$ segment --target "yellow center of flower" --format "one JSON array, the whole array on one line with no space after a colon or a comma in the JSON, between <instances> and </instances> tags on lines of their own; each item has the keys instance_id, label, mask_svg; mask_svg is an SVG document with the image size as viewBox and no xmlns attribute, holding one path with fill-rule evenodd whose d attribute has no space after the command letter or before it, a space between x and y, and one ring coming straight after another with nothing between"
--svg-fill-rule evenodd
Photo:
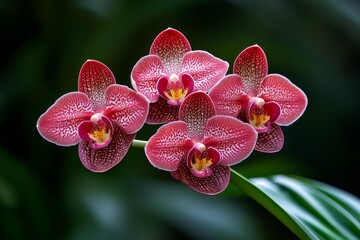
<instances>
[{"instance_id":1,"label":"yellow center of flower","mask_svg":"<svg viewBox=\"0 0 360 240\"><path fill-rule=\"evenodd\" d=\"M170 101L177 102L175 101L180 101L184 100L184 99L187 94L188 90L186 89L179 88L175 90L174 89L170 89L169 92L165 91L164 94Z\"/></svg>"},{"instance_id":2,"label":"yellow center of flower","mask_svg":"<svg viewBox=\"0 0 360 240\"><path fill-rule=\"evenodd\" d=\"M111 136L111 132L109 127L105 124L98 125L98 124L101 119L102 114L98 113L92 116L90 120L96 124L97 124L96 128L93 129L93 131L88 133L89 138L98 143L105 143L109 140Z\"/></svg>"},{"instance_id":3,"label":"yellow center of flower","mask_svg":"<svg viewBox=\"0 0 360 240\"><path fill-rule=\"evenodd\" d=\"M92 133L88 133L89 137L94 141L98 143L104 143L108 141L110 137L110 132L108 128L106 127L104 127L100 129L95 129Z\"/></svg>"},{"instance_id":4,"label":"yellow center of flower","mask_svg":"<svg viewBox=\"0 0 360 240\"><path fill-rule=\"evenodd\" d=\"M260 128L264 127L265 124L270 120L270 116L262 113L263 114L252 113L249 120L249 123L256 128Z\"/></svg>"},{"instance_id":5,"label":"yellow center of flower","mask_svg":"<svg viewBox=\"0 0 360 240\"><path fill-rule=\"evenodd\" d=\"M212 159L208 159L204 157L205 158L194 157L191 162L191 167L197 172L202 172L207 168L211 166L213 162L212 163Z\"/></svg>"}]
</instances>

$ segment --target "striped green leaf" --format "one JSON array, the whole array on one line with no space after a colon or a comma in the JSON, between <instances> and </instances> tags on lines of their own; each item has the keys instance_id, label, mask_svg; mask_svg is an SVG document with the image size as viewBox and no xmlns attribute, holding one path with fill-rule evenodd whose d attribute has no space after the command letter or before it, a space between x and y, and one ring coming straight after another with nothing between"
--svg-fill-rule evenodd
<instances>
[{"instance_id":1,"label":"striped green leaf","mask_svg":"<svg viewBox=\"0 0 360 240\"><path fill-rule=\"evenodd\" d=\"M266 208L281 221L301 239L360 239L360 200L356 197L344 191L329 185L313 180L303 178L280 175L264 178L247 179L232 169L232 182L250 196Z\"/></svg>"}]
</instances>

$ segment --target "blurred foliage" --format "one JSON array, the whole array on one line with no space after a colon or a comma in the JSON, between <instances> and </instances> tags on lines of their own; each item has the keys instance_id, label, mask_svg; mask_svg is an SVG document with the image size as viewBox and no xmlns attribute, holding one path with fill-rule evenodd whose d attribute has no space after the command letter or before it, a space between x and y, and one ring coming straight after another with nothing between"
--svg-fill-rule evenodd
<instances>
[{"instance_id":1,"label":"blurred foliage","mask_svg":"<svg viewBox=\"0 0 360 240\"><path fill-rule=\"evenodd\" d=\"M0 142L0 239L44 238L49 239L163 239L173 238L202 239L291 239L295 236L264 209L243 196L230 185L224 193L213 197L202 196L172 179L169 174L152 168L141 151L132 148L125 159L111 171L103 174L91 173L84 168L78 159L76 147L62 148L47 142L38 134L35 126L38 117L61 95L77 89L77 75L85 59L94 59L104 62L113 71L118 83L130 86L130 72L135 63L147 53L155 36L167 27L173 27L184 33L194 49L205 50L230 63L230 72L236 56L246 47L258 43L266 52L269 64L269 72L283 74L307 93L309 104L304 115L293 125L283 128L285 135L285 146L281 152L274 154L253 153L250 158L236 166L236 170L249 178L284 173L301 175L325 182L359 196L359 189L356 185L359 181L357 122L359 118L360 8L358 1L312 0L257 0L253 1L231 0L224 1L206 0L147 1L143 0L89 0L39 1L1 0L0 5L2 58L0 68L0 123L2 127ZM138 134L138 138L146 140L156 131L157 126L145 126Z\"/></svg>"}]
</instances>

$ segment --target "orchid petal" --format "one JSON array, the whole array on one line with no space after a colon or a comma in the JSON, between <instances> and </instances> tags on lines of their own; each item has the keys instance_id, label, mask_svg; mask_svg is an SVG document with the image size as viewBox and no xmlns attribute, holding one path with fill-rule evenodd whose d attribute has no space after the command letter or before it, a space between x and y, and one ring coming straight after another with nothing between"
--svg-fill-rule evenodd
<instances>
[{"instance_id":1,"label":"orchid petal","mask_svg":"<svg viewBox=\"0 0 360 240\"><path fill-rule=\"evenodd\" d=\"M246 92L251 96L255 96L258 88L262 79L266 76L268 72L268 68L266 56L264 52L261 47L257 45L254 45L247 48L240 53L237 57L234 63L233 72L236 74L240 75L243 80L244 87Z\"/></svg>"},{"instance_id":2,"label":"orchid petal","mask_svg":"<svg viewBox=\"0 0 360 240\"><path fill-rule=\"evenodd\" d=\"M280 151L282 149L284 142L284 136L281 127L273 123L269 132L258 134L258 137L257 142L255 148L256 151L268 153L272 153Z\"/></svg>"},{"instance_id":3,"label":"orchid petal","mask_svg":"<svg viewBox=\"0 0 360 240\"><path fill-rule=\"evenodd\" d=\"M225 190L228 185L230 178L230 167L218 164L211 167L212 173L209 177L199 178L193 175L190 170L187 166L185 160L182 160L177 170L170 173L176 179L182 182L187 185L191 188L201 193L210 195L214 195L219 193Z\"/></svg>"},{"instance_id":4,"label":"orchid petal","mask_svg":"<svg viewBox=\"0 0 360 240\"><path fill-rule=\"evenodd\" d=\"M192 51L186 53L183 58L182 65L182 72L190 75L193 77L195 85L195 90L208 91L223 77L224 77L228 69L229 65L227 62L215 57L209 53L205 51Z\"/></svg>"},{"instance_id":5,"label":"orchid petal","mask_svg":"<svg viewBox=\"0 0 360 240\"><path fill-rule=\"evenodd\" d=\"M120 162L124 157L128 151L136 134L128 134L121 129L121 127L114 123L114 131L111 142L107 147L96 150L92 149L88 141L81 141L78 150L80 159L82 163L85 167L91 171L96 172L104 172L112 168Z\"/></svg>"},{"instance_id":6,"label":"orchid petal","mask_svg":"<svg viewBox=\"0 0 360 240\"><path fill-rule=\"evenodd\" d=\"M180 107L179 114L179 119L187 123L189 129L189 133L190 137L194 140L202 140L204 133L205 125L208 119L209 118L215 115L215 108L213 102L207 94L203 92L193 92L185 99Z\"/></svg>"},{"instance_id":7,"label":"orchid petal","mask_svg":"<svg viewBox=\"0 0 360 240\"><path fill-rule=\"evenodd\" d=\"M270 116L270 120L268 121L272 122L276 121L280 115L281 111L281 108L279 104L273 101L269 101L265 103L263 107L264 107L265 112Z\"/></svg>"},{"instance_id":8,"label":"orchid petal","mask_svg":"<svg viewBox=\"0 0 360 240\"><path fill-rule=\"evenodd\" d=\"M165 93L168 91L169 77L167 76L162 76L164 77L160 77L157 82L156 87L158 95L159 95L165 99L167 99L167 97Z\"/></svg>"},{"instance_id":9,"label":"orchid petal","mask_svg":"<svg viewBox=\"0 0 360 240\"><path fill-rule=\"evenodd\" d=\"M186 123L182 121L175 121L162 126L158 130L149 140L145 147L145 153L148 159L152 165L160 169L169 171L173 171L177 169L180 162L186 155L190 148L192 147L188 140L188 131Z\"/></svg>"},{"instance_id":10,"label":"orchid petal","mask_svg":"<svg viewBox=\"0 0 360 240\"><path fill-rule=\"evenodd\" d=\"M277 74L271 74L266 76L262 82L259 91L259 97L263 98L266 101L273 101L279 104L281 108L281 112L279 118L274 122L277 124L282 126L286 126L291 124L297 120L301 116L305 110L307 105L307 98L304 92L299 88L292 83L285 77L281 75Z\"/></svg>"},{"instance_id":11,"label":"orchid petal","mask_svg":"<svg viewBox=\"0 0 360 240\"><path fill-rule=\"evenodd\" d=\"M217 115L209 119L206 124L204 138L203 143L208 147L213 147L220 152L221 156L220 164L225 165L231 165L236 164L243 160L249 156L253 150L255 146L257 137L257 132L250 125L230 116Z\"/></svg>"},{"instance_id":12,"label":"orchid petal","mask_svg":"<svg viewBox=\"0 0 360 240\"><path fill-rule=\"evenodd\" d=\"M37 128L41 136L50 142L54 143L61 146L70 146L79 143L80 139L78 132L78 127L81 122L85 120L89 120L93 112L90 101L86 94L79 92L72 92L62 96L51 106L48 109L45 113L41 115L37 122Z\"/></svg>"},{"instance_id":13,"label":"orchid petal","mask_svg":"<svg viewBox=\"0 0 360 240\"><path fill-rule=\"evenodd\" d=\"M162 98L159 98L157 102L153 103L150 103L149 108L149 112L147 118L146 123L151 124L160 124L178 120L179 106L177 106L169 105L165 99L161 97Z\"/></svg>"},{"instance_id":14,"label":"orchid petal","mask_svg":"<svg viewBox=\"0 0 360 240\"><path fill-rule=\"evenodd\" d=\"M246 110L246 106L249 98L245 92L245 89L243 85L242 80L240 76L235 74L231 74L226 76L221 80L210 90L209 95L212 100L213 100L217 114L229 115L230 116L237 117L242 110Z\"/></svg>"},{"instance_id":15,"label":"orchid petal","mask_svg":"<svg viewBox=\"0 0 360 240\"><path fill-rule=\"evenodd\" d=\"M112 84L115 84L115 78L113 74L109 68L101 62L94 60L87 60L81 68L78 79L78 90L86 94L89 98L95 111L99 110L105 106L105 92L107 87Z\"/></svg>"},{"instance_id":16,"label":"orchid petal","mask_svg":"<svg viewBox=\"0 0 360 240\"><path fill-rule=\"evenodd\" d=\"M131 83L133 88L137 91L141 93L151 101L149 102L156 102L159 97L156 87L158 81L162 76L166 76L164 67L162 62L158 55L149 55L140 59L136 64L133 69L131 73Z\"/></svg>"},{"instance_id":17,"label":"orchid petal","mask_svg":"<svg viewBox=\"0 0 360 240\"><path fill-rule=\"evenodd\" d=\"M177 30L169 28L160 33L155 39L152 44L150 50L150 54L154 54L159 56L166 70L167 74L173 74L171 73L180 74L181 72L181 60L185 53L191 51L191 47L189 42L183 34Z\"/></svg>"},{"instance_id":18,"label":"orchid petal","mask_svg":"<svg viewBox=\"0 0 360 240\"><path fill-rule=\"evenodd\" d=\"M125 86L115 84L108 87L106 91L106 106L108 108L104 111L104 115L108 116L112 121L120 125L125 132L129 134L137 132L144 124L146 120L149 109L149 105L148 100L144 96Z\"/></svg>"}]
</instances>

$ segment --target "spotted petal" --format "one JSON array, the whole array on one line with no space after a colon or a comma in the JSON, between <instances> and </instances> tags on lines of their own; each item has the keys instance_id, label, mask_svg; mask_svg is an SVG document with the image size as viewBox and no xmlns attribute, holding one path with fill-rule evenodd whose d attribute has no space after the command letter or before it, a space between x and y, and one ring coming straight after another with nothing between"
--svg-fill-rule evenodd
<instances>
[{"instance_id":1,"label":"spotted petal","mask_svg":"<svg viewBox=\"0 0 360 240\"><path fill-rule=\"evenodd\" d=\"M81 68L78 79L78 90L85 93L89 98L95 111L105 107L105 99L106 97L105 92L107 87L112 84L115 84L115 78L113 74L109 68L101 62L94 60L87 60Z\"/></svg>"},{"instance_id":2,"label":"spotted petal","mask_svg":"<svg viewBox=\"0 0 360 240\"><path fill-rule=\"evenodd\" d=\"M207 94L203 92L193 92L185 99L180 107L179 114L179 119L184 121L187 123L190 137L194 140L200 141L203 137L204 133L205 125L208 119L209 118L215 115L215 108L213 102Z\"/></svg>"},{"instance_id":3,"label":"spotted petal","mask_svg":"<svg viewBox=\"0 0 360 240\"><path fill-rule=\"evenodd\" d=\"M271 130L270 131L266 133L262 133L258 135L258 139L255 148L256 151L268 153L272 153L280 151L282 149L284 142L284 136L281 127L273 123L271 126Z\"/></svg>"},{"instance_id":4,"label":"spotted petal","mask_svg":"<svg viewBox=\"0 0 360 240\"><path fill-rule=\"evenodd\" d=\"M243 85L242 80L240 76L235 74L231 74L226 76L211 89L209 93L210 98L213 100L217 114L229 115L230 116L237 117L241 110L246 110L246 106L249 99L245 92L245 89Z\"/></svg>"},{"instance_id":5,"label":"spotted petal","mask_svg":"<svg viewBox=\"0 0 360 240\"><path fill-rule=\"evenodd\" d=\"M185 53L191 51L191 47L190 44L184 35L179 31L172 28L168 28L160 33L155 39L152 44L150 50L150 54L154 54L159 56L161 60L165 67L167 74L171 75L172 73L179 74L181 73L181 60Z\"/></svg>"},{"instance_id":6,"label":"spotted petal","mask_svg":"<svg viewBox=\"0 0 360 240\"><path fill-rule=\"evenodd\" d=\"M145 152L148 159L152 165L160 169L168 171L173 171L177 169L181 160L184 158L192 146L188 141L188 130L185 122L181 121L175 121L162 126L158 129L157 133L152 136L149 140L145 147Z\"/></svg>"},{"instance_id":7,"label":"spotted petal","mask_svg":"<svg viewBox=\"0 0 360 240\"><path fill-rule=\"evenodd\" d=\"M151 103L150 103L148 116L146 122L146 123L151 124L160 124L178 120L179 110L179 106L177 106L169 105L165 99L161 97L160 97L157 102Z\"/></svg>"},{"instance_id":8,"label":"spotted petal","mask_svg":"<svg viewBox=\"0 0 360 240\"><path fill-rule=\"evenodd\" d=\"M65 146L70 146L79 143L80 139L78 133L78 126L82 121L90 119L93 110L92 109L91 104L86 94L79 92L73 92L64 95L57 100L45 113L40 116L37 123L37 128L42 137L49 141L58 145Z\"/></svg>"},{"instance_id":9,"label":"spotted petal","mask_svg":"<svg viewBox=\"0 0 360 240\"><path fill-rule=\"evenodd\" d=\"M277 74L271 74L266 76L262 82L259 91L259 97L263 98L266 101L273 101L279 104L281 108L281 112L279 118L274 122L277 124L286 126L291 124L295 121L302 115L306 108L307 104L307 98L304 92L299 88L292 83L285 77L281 75Z\"/></svg>"},{"instance_id":10,"label":"spotted petal","mask_svg":"<svg viewBox=\"0 0 360 240\"><path fill-rule=\"evenodd\" d=\"M253 150L255 146L257 137L257 132L250 125L230 116L217 115L209 119L206 124L204 138L203 143L208 147L213 147L220 152L221 158L220 164L225 165L231 165L236 164L243 160L249 156Z\"/></svg>"},{"instance_id":11,"label":"spotted petal","mask_svg":"<svg viewBox=\"0 0 360 240\"><path fill-rule=\"evenodd\" d=\"M191 188L201 193L210 195L214 195L219 193L225 190L228 185L230 178L230 167L218 164L211 167L213 173L208 177L203 178L199 178L193 175L190 170L186 165L186 161L183 160L176 171L171 172L171 175L176 179L182 182L187 185Z\"/></svg>"},{"instance_id":12,"label":"spotted petal","mask_svg":"<svg viewBox=\"0 0 360 240\"><path fill-rule=\"evenodd\" d=\"M268 71L268 66L266 56L264 52L261 47L257 45L254 45L247 48L240 53L237 57L234 63L233 72L236 74L240 75L243 80L243 85L244 83L245 90L249 95L254 96L257 94L257 90L260 85L261 80L267 75Z\"/></svg>"},{"instance_id":13,"label":"spotted petal","mask_svg":"<svg viewBox=\"0 0 360 240\"><path fill-rule=\"evenodd\" d=\"M182 72L190 75L193 77L195 85L195 90L208 91L223 77L224 77L228 69L229 65L227 62L215 57L209 53L205 51L192 51L186 53L183 58L182 65Z\"/></svg>"},{"instance_id":14,"label":"spotted petal","mask_svg":"<svg viewBox=\"0 0 360 240\"><path fill-rule=\"evenodd\" d=\"M156 87L158 81L162 76L166 76L164 67L159 56L155 55L149 55L140 59L136 64L133 69L131 73L131 83L133 88L141 93L151 101L149 102L154 102L158 100L159 96Z\"/></svg>"},{"instance_id":15,"label":"spotted petal","mask_svg":"<svg viewBox=\"0 0 360 240\"><path fill-rule=\"evenodd\" d=\"M92 149L89 145L90 143L87 141L81 141L78 150L80 159L82 163L85 167L91 171L96 172L104 172L110 169L119 163L124 157L128 151L136 134L127 134L116 124L114 124L114 131L112 139L110 143L107 147L96 150Z\"/></svg>"},{"instance_id":16,"label":"spotted petal","mask_svg":"<svg viewBox=\"0 0 360 240\"><path fill-rule=\"evenodd\" d=\"M125 86L114 84L107 88L106 93L106 106L107 108L104 113L107 116L114 122L121 126L124 131L129 134L137 132L144 124L146 120L149 108L149 104L147 99L144 96Z\"/></svg>"}]
</instances>

